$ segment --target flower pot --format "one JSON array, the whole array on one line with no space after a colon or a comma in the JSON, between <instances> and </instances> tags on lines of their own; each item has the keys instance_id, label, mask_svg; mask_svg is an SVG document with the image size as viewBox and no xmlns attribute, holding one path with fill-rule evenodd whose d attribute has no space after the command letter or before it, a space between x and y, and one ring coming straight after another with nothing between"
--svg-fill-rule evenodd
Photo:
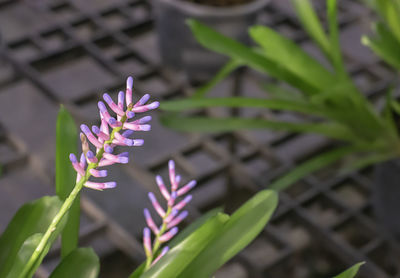
<instances>
[{"instance_id":1,"label":"flower pot","mask_svg":"<svg viewBox=\"0 0 400 278\"><path fill-rule=\"evenodd\" d=\"M375 182L373 190L373 197L372 195L374 212L377 217L386 231L395 236L400 237L400 219L399 215L400 211L400 160L391 160L375 166Z\"/></svg>"},{"instance_id":2,"label":"flower pot","mask_svg":"<svg viewBox=\"0 0 400 278\"><path fill-rule=\"evenodd\" d=\"M247 33L249 27L255 24L259 12L268 4L270 0L254 0L249 3L235 6L219 7L215 7L197 4L181 0L152 0L153 11L155 16L156 28L158 35L158 41L162 62L168 67L175 70L184 71L189 79L193 81L204 81L211 77L227 60L224 56L207 50L198 44L185 22L189 18L196 19L226 35L245 43L249 41Z\"/></svg>"}]
</instances>

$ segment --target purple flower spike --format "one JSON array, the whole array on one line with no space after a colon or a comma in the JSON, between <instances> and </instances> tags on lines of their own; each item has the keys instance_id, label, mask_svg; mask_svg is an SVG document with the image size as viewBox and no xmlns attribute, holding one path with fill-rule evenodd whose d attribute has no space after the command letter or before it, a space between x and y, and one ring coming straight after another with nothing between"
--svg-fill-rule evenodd
<instances>
[{"instance_id":1,"label":"purple flower spike","mask_svg":"<svg viewBox=\"0 0 400 278\"><path fill-rule=\"evenodd\" d=\"M178 233L178 229L179 228L175 227L173 228L166 233L162 235L159 239L160 242L163 243L170 240L171 239Z\"/></svg>"},{"instance_id":2,"label":"purple flower spike","mask_svg":"<svg viewBox=\"0 0 400 278\"><path fill-rule=\"evenodd\" d=\"M152 266L158 262L169 250L169 247L167 246L163 248L159 256L155 259L151 265Z\"/></svg>"},{"instance_id":3,"label":"purple flower spike","mask_svg":"<svg viewBox=\"0 0 400 278\"><path fill-rule=\"evenodd\" d=\"M176 174L175 161L170 160L168 164L169 171L169 176L171 184L171 191L168 190L161 176L157 175L156 180L159 189L167 204L167 208L164 210L161 206L152 192L148 192L148 196L154 209L162 219L162 223L160 227L157 227L150 214L148 209L143 210L147 225L151 230L155 237L153 244L153 255L147 256L145 271L159 260L160 256L155 258L154 254L158 253L161 244L166 242L176 235L178 231L177 225L181 223L188 215L187 211L180 212L192 199L191 195L186 196L180 202L175 205L176 200L195 186L196 182L192 181L179 189L180 176Z\"/></svg>"},{"instance_id":4,"label":"purple flower spike","mask_svg":"<svg viewBox=\"0 0 400 278\"><path fill-rule=\"evenodd\" d=\"M113 154L115 145L126 146L139 146L143 145L144 140L128 138L133 135L133 130L140 130L144 131L149 130L150 125L145 124L150 120L149 116L144 117L131 121L137 123L134 129L124 128L126 131L121 131L123 126L127 120L135 116L135 111L133 111L132 93L133 85L133 77L127 78L127 86L126 93L119 91L117 102L114 101L109 94L103 94L104 102L99 100L98 105L100 116L100 126L94 126L90 129L87 125L83 124L80 126L82 131L80 137L82 144L82 155L79 163L75 155L71 154L70 158L72 165L77 173L77 182L81 182L85 186L98 190L116 187L116 182L97 182L89 181L89 177L102 178L107 176L107 171L97 169L100 167L108 166L117 163L129 163L129 158L127 153ZM144 100L141 108L136 111L138 113L152 107L151 103L146 105L149 96L138 101L138 103Z\"/></svg>"}]
</instances>

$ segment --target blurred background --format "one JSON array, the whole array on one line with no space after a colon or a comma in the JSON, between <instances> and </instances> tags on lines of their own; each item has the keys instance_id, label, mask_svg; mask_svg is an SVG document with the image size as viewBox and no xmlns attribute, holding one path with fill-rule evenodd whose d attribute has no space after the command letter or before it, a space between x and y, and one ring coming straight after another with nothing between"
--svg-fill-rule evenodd
<instances>
[{"instance_id":1,"label":"blurred background","mask_svg":"<svg viewBox=\"0 0 400 278\"><path fill-rule=\"evenodd\" d=\"M103 93L108 91L114 97L125 85L128 74L134 77L137 98L149 92L153 99L161 101L190 95L199 83L207 79L207 65L197 65L193 58L200 54L195 50L184 57L166 58L159 50L159 36L154 19L154 10L147 0L88 0L84 1L62 0L0 0L0 163L3 169L0 179L0 232L21 204L46 194L54 194L54 171L55 127L57 112L61 102L72 113L77 123L95 124L98 118L97 103ZM277 176L291 169L294 165L331 146L331 141L315 135L296 135L282 132L262 131L245 131L207 135L179 133L163 127L158 121L158 112L153 112L152 131L137 137L145 139L145 146L132 150L130 164L111 168L112 176L118 183L117 188L103 192L84 190L82 200L81 245L93 247L102 259L101 277L127 277L144 258L140 236L145 223L142 214L143 207L150 206L145 194L156 189L154 174L166 176L168 159L174 159L184 180L197 179L199 184L194 191L186 224L213 207L224 206L229 213ZM372 170L368 169L338 177L335 166L303 179L281 194L279 208L272 220L256 240L216 274L216 278L276 277L311 278L330 277L356 262L367 261L359 277L383 278L400 276L400 242L382 232L371 210L371 198ZM383 95L382 89L394 79L394 73L364 46L360 42L361 35L368 32L372 13L359 1L343 0L338 2L342 48L348 68L359 87L375 101ZM288 0L272 0L260 9L257 22L271 27L295 41L318 58L318 54L299 24ZM256 81L263 77L250 70L241 69L211 91L212 96L246 95L255 97L264 95ZM291 119L293 114L241 109L206 109L210 115L224 115L231 113ZM45 278L56 264L56 247L36 276ZM184 32L170 38L169 53L181 54L179 46L188 42L172 43L189 35ZM324 1L315 1L317 8L324 14ZM199 75L193 71L203 69Z\"/></svg>"}]
</instances>

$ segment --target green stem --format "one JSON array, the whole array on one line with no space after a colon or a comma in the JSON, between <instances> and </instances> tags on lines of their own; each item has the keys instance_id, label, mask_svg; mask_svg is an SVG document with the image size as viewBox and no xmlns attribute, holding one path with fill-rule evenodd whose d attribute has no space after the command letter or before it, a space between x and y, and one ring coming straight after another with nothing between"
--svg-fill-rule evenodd
<instances>
[{"instance_id":1,"label":"green stem","mask_svg":"<svg viewBox=\"0 0 400 278\"><path fill-rule=\"evenodd\" d=\"M89 163L84 176L76 183L73 189L67 198L54 218L43 236L40 241L23 270L19 278L23 278L27 276L31 271L37 261L47 245L52 233L56 230L57 226L61 221L70 208L82 189L84 185L89 179L91 176L90 170L98 167L100 160L104 153L104 146L107 144L111 144L115 137L115 133L120 131L124 123L127 119L126 114L120 120L122 124L120 127L113 128L113 129L110 135L110 139L104 142L102 148L98 151L96 155L98 162L94 163ZM132 105L130 105L127 110L129 111L132 109Z\"/></svg>"}]
</instances>

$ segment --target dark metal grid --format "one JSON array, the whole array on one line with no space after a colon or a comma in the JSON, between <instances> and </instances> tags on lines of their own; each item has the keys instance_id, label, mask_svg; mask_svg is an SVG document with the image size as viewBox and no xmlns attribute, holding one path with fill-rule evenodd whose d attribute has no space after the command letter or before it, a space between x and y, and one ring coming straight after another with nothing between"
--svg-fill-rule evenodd
<instances>
[{"instance_id":1,"label":"dark metal grid","mask_svg":"<svg viewBox=\"0 0 400 278\"><path fill-rule=\"evenodd\" d=\"M123 86L123 79L128 74L134 74L137 80L135 84L139 94L149 91L160 100L189 94L193 90L180 75L172 75L160 66L160 60L155 48L155 37L149 4L144 1L39 1L34 4L26 2L1 1L0 11L29 4L29 8L50 21L43 27L9 40L5 37L5 47L1 49L1 55L6 62L6 74L1 74L0 95L7 92L9 87L26 80L55 106L60 102L66 103L80 121L95 121L94 107L99 95L98 88L106 88L115 91ZM361 277L400 277L398 268L393 262L399 257L398 242L381 233L373 218L370 201L371 181L369 171L336 178L334 170L322 171L302 180L281 194L280 206L272 221L254 243L217 273L217 277L316 277L333 274L354 262L367 260ZM168 159L174 158L185 179L195 178L199 181L191 211L189 221L214 206L224 205L229 212L275 178L312 154L331 147L331 142L316 136L266 132L237 132L212 136L185 136L156 127L153 132L163 136L163 142L157 141L147 143L157 150L149 156L144 150L135 152L137 159L123 170L122 184L134 179L147 190L155 190L153 179L155 173L165 173ZM115 216L115 211L107 206L113 199L100 199L88 193L82 204L84 212L81 239L82 244L92 244L106 261L112 256L123 257L134 266L143 260L139 233L129 228ZM40 178L50 185L53 177L50 165L33 166L43 153L33 153L24 134L16 133L5 118L6 126L1 132L0 148L13 153L5 164L5 178L26 168L34 168ZM350 48L344 47L350 70L360 86L374 99L379 97L392 77L389 70L373 56L364 61ZM285 1L274 1L261 17L261 22L269 25L307 47L309 42ZM246 71L234 79L226 81L214 93L237 91L244 94L258 90L248 86L261 77L256 73ZM341 2L341 28L346 31L356 25L361 14L367 13L356 1ZM55 263L52 255L37 275L44 278ZM295 117L291 115L257 111L259 117ZM132 219L136 226L144 225L140 215L134 215ZM232 112L209 109L210 114ZM172 139L174 146L167 146ZM240 110L239 113L254 113ZM14 72L9 74L11 65ZM57 254L57 246L52 254ZM145 190L135 189L139 193Z\"/></svg>"}]
</instances>

